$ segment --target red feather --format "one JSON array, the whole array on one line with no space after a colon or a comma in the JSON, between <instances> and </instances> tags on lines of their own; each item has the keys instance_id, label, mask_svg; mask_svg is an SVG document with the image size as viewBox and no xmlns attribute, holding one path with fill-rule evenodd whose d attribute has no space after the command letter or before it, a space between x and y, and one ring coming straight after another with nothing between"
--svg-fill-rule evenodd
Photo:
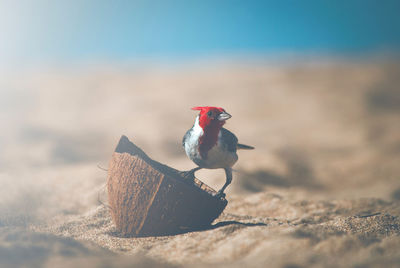
<instances>
[{"instance_id":1,"label":"red feather","mask_svg":"<svg viewBox=\"0 0 400 268\"><path fill-rule=\"evenodd\" d=\"M225 121L221 121L215 118L217 115L226 111L222 108L218 107L203 106L205 107L193 107L192 110L200 110L199 119L199 125L203 130L204 134L200 137L199 142L199 149L200 153L203 158L207 158L207 154L210 149L215 146L218 140L218 135L222 127L225 123ZM211 116L207 113L211 111L212 112Z\"/></svg>"}]
</instances>

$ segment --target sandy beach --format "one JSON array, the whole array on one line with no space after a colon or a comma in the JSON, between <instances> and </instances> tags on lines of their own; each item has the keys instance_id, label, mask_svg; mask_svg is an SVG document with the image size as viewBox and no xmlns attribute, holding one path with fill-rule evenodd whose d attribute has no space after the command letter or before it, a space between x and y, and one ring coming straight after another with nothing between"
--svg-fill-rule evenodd
<instances>
[{"instance_id":1,"label":"sandy beach","mask_svg":"<svg viewBox=\"0 0 400 268\"><path fill-rule=\"evenodd\" d=\"M136 65L122 64L50 68L10 73L0 78L0 117L2 124L0 136L0 267L241 267L400 267L400 259L400 61L393 59L348 60L312 59L288 61L245 60L186 63L171 66L151 64ZM154 159L180 170L189 170L195 165L187 158L181 145L182 136L192 126L196 113L191 107L200 105L221 106L232 115L225 127L235 133L241 142L256 147L254 151L240 151L232 183L227 189L228 205L223 213L208 230L186 233L174 236L127 238L118 235L107 207L106 183L108 163L121 135L126 135ZM223 170L200 170L195 176L216 190L225 182Z\"/></svg>"}]
</instances>

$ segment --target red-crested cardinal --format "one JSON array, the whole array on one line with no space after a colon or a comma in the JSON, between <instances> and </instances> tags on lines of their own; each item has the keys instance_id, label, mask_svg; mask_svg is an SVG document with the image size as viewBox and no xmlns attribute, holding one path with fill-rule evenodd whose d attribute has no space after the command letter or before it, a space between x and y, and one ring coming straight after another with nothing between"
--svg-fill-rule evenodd
<instances>
[{"instance_id":1,"label":"red-crested cardinal","mask_svg":"<svg viewBox=\"0 0 400 268\"><path fill-rule=\"evenodd\" d=\"M200 112L196 118L193 127L187 131L183 138L182 144L185 150L187 155L198 167L186 172L186 177L194 178L194 173L202 168L213 169L224 168L226 175L226 181L222 188L217 193L216 197L225 197L224 191L231 182L232 180L232 167L238 159L238 157L236 153L237 149L254 149L254 147L241 144L238 143L238 139L233 133L222 127L231 116L223 108L217 107L207 107L195 107L191 110L199 110Z\"/></svg>"}]
</instances>

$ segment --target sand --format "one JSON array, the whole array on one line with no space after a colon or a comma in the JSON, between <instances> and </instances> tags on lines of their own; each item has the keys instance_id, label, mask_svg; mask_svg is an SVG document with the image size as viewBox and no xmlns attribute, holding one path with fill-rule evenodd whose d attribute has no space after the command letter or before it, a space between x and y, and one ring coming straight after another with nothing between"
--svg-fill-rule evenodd
<instances>
[{"instance_id":1,"label":"sand","mask_svg":"<svg viewBox=\"0 0 400 268\"><path fill-rule=\"evenodd\" d=\"M3 125L0 135L0 240L0 267L133 267L209 267L400 267L400 135L400 62L393 60L310 60L306 61L228 61L175 65L110 65L50 68L8 74L0 79L0 118ZM196 113L189 108L201 105L219 105L233 115L225 127L236 133L241 142L257 147L252 151L240 151L233 183L227 190L228 207L209 229L172 236L132 238L121 237L115 229L108 210L105 187L108 162L121 134L126 135L154 159L181 170L187 170L195 166L186 157L181 146L182 135L192 125ZM218 190L224 183L224 171L208 170L197 172L196 177Z\"/></svg>"}]
</instances>

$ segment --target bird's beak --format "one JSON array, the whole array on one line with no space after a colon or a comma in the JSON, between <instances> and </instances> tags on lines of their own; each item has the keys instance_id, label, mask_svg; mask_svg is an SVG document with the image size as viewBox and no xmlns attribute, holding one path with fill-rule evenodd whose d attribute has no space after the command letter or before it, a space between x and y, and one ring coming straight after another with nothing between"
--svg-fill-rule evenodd
<instances>
[{"instance_id":1,"label":"bird's beak","mask_svg":"<svg viewBox=\"0 0 400 268\"><path fill-rule=\"evenodd\" d=\"M219 120L220 121L224 121L232 117L231 115L225 112L223 112L221 113L217 116L218 121Z\"/></svg>"}]
</instances>

